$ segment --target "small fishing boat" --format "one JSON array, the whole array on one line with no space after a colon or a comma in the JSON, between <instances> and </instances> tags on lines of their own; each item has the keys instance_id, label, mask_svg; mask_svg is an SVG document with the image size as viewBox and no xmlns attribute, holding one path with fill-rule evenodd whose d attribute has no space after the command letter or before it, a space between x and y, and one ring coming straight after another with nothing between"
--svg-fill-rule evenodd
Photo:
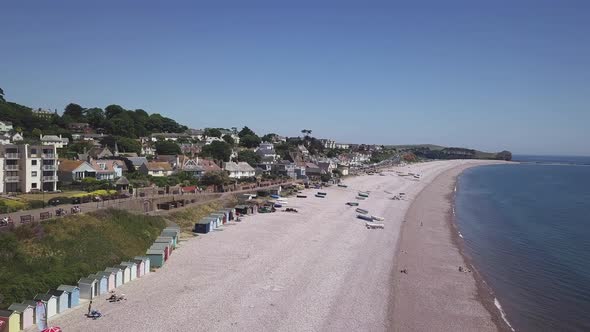
<instances>
[{"instance_id":1,"label":"small fishing boat","mask_svg":"<svg viewBox=\"0 0 590 332\"><path fill-rule=\"evenodd\" d=\"M356 199L361 200L365 200L366 198L367 197L357 196Z\"/></svg>"},{"instance_id":2,"label":"small fishing boat","mask_svg":"<svg viewBox=\"0 0 590 332\"><path fill-rule=\"evenodd\" d=\"M338 187L347 188L348 186L344 184L338 184Z\"/></svg>"},{"instance_id":3,"label":"small fishing boat","mask_svg":"<svg viewBox=\"0 0 590 332\"><path fill-rule=\"evenodd\" d=\"M364 209L359 208L358 207L355 211L362 214L368 214L369 211Z\"/></svg>"},{"instance_id":4,"label":"small fishing boat","mask_svg":"<svg viewBox=\"0 0 590 332\"><path fill-rule=\"evenodd\" d=\"M296 195L297 198L307 198L307 196L305 195Z\"/></svg>"},{"instance_id":5,"label":"small fishing boat","mask_svg":"<svg viewBox=\"0 0 590 332\"><path fill-rule=\"evenodd\" d=\"M367 198L368 196L369 198L369 194L364 192L358 192L358 196Z\"/></svg>"},{"instance_id":6,"label":"small fishing boat","mask_svg":"<svg viewBox=\"0 0 590 332\"><path fill-rule=\"evenodd\" d=\"M372 216L372 219L376 221L384 221L384 218L382 217L376 216Z\"/></svg>"},{"instance_id":7,"label":"small fishing boat","mask_svg":"<svg viewBox=\"0 0 590 332\"><path fill-rule=\"evenodd\" d=\"M321 195L323 195L324 196L328 194L324 192L319 192L316 194Z\"/></svg>"},{"instance_id":8,"label":"small fishing boat","mask_svg":"<svg viewBox=\"0 0 590 332\"><path fill-rule=\"evenodd\" d=\"M325 196L323 195L316 194L315 197L321 198L325 198Z\"/></svg>"},{"instance_id":9,"label":"small fishing boat","mask_svg":"<svg viewBox=\"0 0 590 332\"><path fill-rule=\"evenodd\" d=\"M369 216L361 214L359 214L358 213L357 218L360 219L371 222L374 220Z\"/></svg>"},{"instance_id":10,"label":"small fishing boat","mask_svg":"<svg viewBox=\"0 0 590 332\"><path fill-rule=\"evenodd\" d=\"M280 208L284 205L277 203L275 203L274 206L276 208Z\"/></svg>"},{"instance_id":11,"label":"small fishing boat","mask_svg":"<svg viewBox=\"0 0 590 332\"><path fill-rule=\"evenodd\" d=\"M275 194L271 194L273 195L270 195L270 197L276 199L280 198L280 196Z\"/></svg>"},{"instance_id":12,"label":"small fishing boat","mask_svg":"<svg viewBox=\"0 0 590 332\"><path fill-rule=\"evenodd\" d=\"M359 206L359 203L357 202L347 202L346 205L353 206Z\"/></svg>"}]
</instances>

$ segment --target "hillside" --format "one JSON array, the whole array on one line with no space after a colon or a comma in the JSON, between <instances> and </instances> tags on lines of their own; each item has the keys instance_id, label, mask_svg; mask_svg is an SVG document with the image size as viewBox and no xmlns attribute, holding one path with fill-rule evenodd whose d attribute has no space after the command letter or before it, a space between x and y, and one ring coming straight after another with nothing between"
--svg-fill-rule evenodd
<instances>
[{"instance_id":1,"label":"hillside","mask_svg":"<svg viewBox=\"0 0 590 332\"><path fill-rule=\"evenodd\" d=\"M416 145L389 145L387 148L395 149L399 151L410 152L419 157L425 159L480 159L503 160L511 161L512 155L510 151L492 152L485 152L472 149L457 147L447 147L430 144L418 144Z\"/></svg>"},{"instance_id":2,"label":"hillside","mask_svg":"<svg viewBox=\"0 0 590 332\"><path fill-rule=\"evenodd\" d=\"M76 284L78 279L135 256L144 254L159 234L166 224L163 218L131 214L121 210L108 210L95 213L65 217L40 224L24 225L13 230L0 233L0 308L5 308L13 302L19 302L25 299L30 299L39 292L43 293L62 284Z\"/></svg>"}]
</instances>

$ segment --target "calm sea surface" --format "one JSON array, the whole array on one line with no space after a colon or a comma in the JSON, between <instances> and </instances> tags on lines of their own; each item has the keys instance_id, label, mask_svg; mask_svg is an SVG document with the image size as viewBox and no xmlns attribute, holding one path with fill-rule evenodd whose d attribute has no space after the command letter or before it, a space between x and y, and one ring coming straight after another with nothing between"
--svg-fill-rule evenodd
<instances>
[{"instance_id":1,"label":"calm sea surface","mask_svg":"<svg viewBox=\"0 0 590 332\"><path fill-rule=\"evenodd\" d=\"M540 158L515 156L515 160L531 162L518 165L496 165L479 167L467 170L459 179L455 209L458 226L465 240L467 252L494 291L512 326L518 331L590 331L590 165L590 157L546 157Z\"/></svg>"}]
</instances>

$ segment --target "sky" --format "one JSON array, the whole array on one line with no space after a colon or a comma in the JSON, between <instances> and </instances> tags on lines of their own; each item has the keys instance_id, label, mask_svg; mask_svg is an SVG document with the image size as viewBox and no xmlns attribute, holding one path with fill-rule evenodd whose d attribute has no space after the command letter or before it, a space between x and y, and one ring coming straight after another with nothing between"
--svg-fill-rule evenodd
<instances>
[{"instance_id":1,"label":"sky","mask_svg":"<svg viewBox=\"0 0 590 332\"><path fill-rule=\"evenodd\" d=\"M487 151L509 150L517 154L590 155L590 1L582 1L310 1L107 1L55 1L8 1L2 4L0 63L0 85L7 99L29 106L62 110L70 101L86 107L105 107L110 104L162 114L192 128L248 126L261 135L271 132L297 137L302 129L311 129L313 136L348 143L403 144L434 144L469 147Z\"/></svg>"}]
</instances>

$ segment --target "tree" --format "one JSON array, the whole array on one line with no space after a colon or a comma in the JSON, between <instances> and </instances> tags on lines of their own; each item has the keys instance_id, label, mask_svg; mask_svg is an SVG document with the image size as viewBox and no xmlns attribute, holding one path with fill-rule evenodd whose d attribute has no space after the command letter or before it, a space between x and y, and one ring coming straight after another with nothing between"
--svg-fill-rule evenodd
<instances>
[{"instance_id":1,"label":"tree","mask_svg":"<svg viewBox=\"0 0 590 332\"><path fill-rule=\"evenodd\" d=\"M160 141L155 143L156 154L161 155L172 155L181 154L181 151L179 145L172 141Z\"/></svg>"},{"instance_id":2,"label":"tree","mask_svg":"<svg viewBox=\"0 0 590 332\"><path fill-rule=\"evenodd\" d=\"M110 105L105 108L105 115L107 119L110 119L117 115L125 112L125 108L124 110L121 106L113 104L114 105Z\"/></svg>"},{"instance_id":3,"label":"tree","mask_svg":"<svg viewBox=\"0 0 590 332\"><path fill-rule=\"evenodd\" d=\"M270 133L265 135L260 139L264 142L272 142L275 138L278 135L274 133Z\"/></svg>"},{"instance_id":4,"label":"tree","mask_svg":"<svg viewBox=\"0 0 590 332\"><path fill-rule=\"evenodd\" d=\"M308 129L304 129L300 131L304 134L305 138L306 137L310 136L312 132L312 130Z\"/></svg>"},{"instance_id":5,"label":"tree","mask_svg":"<svg viewBox=\"0 0 590 332\"><path fill-rule=\"evenodd\" d=\"M215 141L208 145L205 145L202 149L201 155L205 157L209 157L216 160L221 160L226 162L229 161L232 152L232 148L228 143L219 141Z\"/></svg>"},{"instance_id":6,"label":"tree","mask_svg":"<svg viewBox=\"0 0 590 332\"><path fill-rule=\"evenodd\" d=\"M34 128L31 132L31 136L38 139L42 135L42 131L40 129L36 128Z\"/></svg>"},{"instance_id":7,"label":"tree","mask_svg":"<svg viewBox=\"0 0 590 332\"><path fill-rule=\"evenodd\" d=\"M134 152L139 154L141 150L141 144L137 140L125 137L117 136L106 136L100 140L100 143L110 148L114 152L115 143L117 143L117 146L120 152Z\"/></svg>"},{"instance_id":8,"label":"tree","mask_svg":"<svg viewBox=\"0 0 590 332\"><path fill-rule=\"evenodd\" d=\"M85 111L85 113L87 121L92 128L98 128L102 127L105 120L105 116L104 111L100 108L90 108Z\"/></svg>"},{"instance_id":9,"label":"tree","mask_svg":"<svg viewBox=\"0 0 590 332\"><path fill-rule=\"evenodd\" d=\"M259 146L261 142L260 138L258 136L254 135L246 135L240 138L240 145L249 148L254 148Z\"/></svg>"},{"instance_id":10,"label":"tree","mask_svg":"<svg viewBox=\"0 0 590 332\"><path fill-rule=\"evenodd\" d=\"M4 102L5 101L4 96L4 90L3 92L2 88L0 88L0 101Z\"/></svg>"},{"instance_id":11,"label":"tree","mask_svg":"<svg viewBox=\"0 0 590 332\"><path fill-rule=\"evenodd\" d=\"M66 106L63 114L64 116L68 116L74 121L82 121L84 117L84 109L83 107L79 105L74 103L71 103Z\"/></svg>"},{"instance_id":12,"label":"tree","mask_svg":"<svg viewBox=\"0 0 590 332\"><path fill-rule=\"evenodd\" d=\"M243 162L247 162L250 166L254 167L258 164L259 164L261 160L261 156L260 156L253 151L251 150L243 150L238 153L238 161Z\"/></svg>"},{"instance_id":13,"label":"tree","mask_svg":"<svg viewBox=\"0 0 590 332\"><path fill-rule=\"evenodd\" d=\"M220 130L216 128L206 128L204 131L205 136L210 137L214 137L221 138L222 134Z\"/></svg>"},{"instance_id":14,"label":"tree","mask_svg":"<svg viewBox=\"0 0 590 332\"><path fill-rule=\"evenodd\" d=\"M254 132L246 126L238 133L238 136L241 138L245 136L250 135L256 136L255 132Z\"/></svg>"},{"instance_id":15,"label":"tree","mask_svg":"<svg viewBox=\"0 0 590 332\"><path fill-rule=\"evenodd\" d=\"M207 172L201 177L200 182L201 184L206 185L210 185L221 186L227 183L229 183L230 179L228 174L224 171L219 170L221 171L211 171Z\"/></svg>"},{"instance_id":16,"label":"tree","mask_svg":"<svg viewBox=\"0 0 590 332\"><path fill-rule=\"evenodd\" d=\"M231 135L226 134L226 135L223 136L223 139L224 141L232 146L235 144L235 141Z\"/></svg>"}]
</instances>

